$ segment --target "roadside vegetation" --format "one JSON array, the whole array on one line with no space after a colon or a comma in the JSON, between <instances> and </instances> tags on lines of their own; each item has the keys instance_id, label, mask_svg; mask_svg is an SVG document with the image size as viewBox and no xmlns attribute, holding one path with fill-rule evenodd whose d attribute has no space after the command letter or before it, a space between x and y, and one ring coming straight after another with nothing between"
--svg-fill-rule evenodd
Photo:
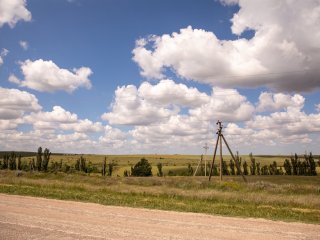
<instances>
[{"instance_id":1,"label":"roadside vegetation","mask_svg":"<svg viewBox=\"0 0 320 240\"><path fill-rule=\"evenodd\" d=\"M208 177L204 177L204 169L199 168L197 176L192 176L199 160L199 156L168 155L160 156L156 155L116 156L82 155L52 155L48 149L39 148L35 156L30 155L25 157L13 152L4 154L0 161L0 193L15 194L98 203L110 205L151 208L169 210L196 212L231 216L264 218L278 220L320 223L320 184L318 156L310 154L302 156L271 156L258 157L253 155L237 157L241 163L243 172L247 173L248 183L244 183L241 177L234 168L232 161L224 161L222 169L224 175L222 183L215 175L209 183ZM214 168L214 174L218 175L220 170L217 164ZM257 159L262 160L263 166L259 165Z\"/></svg>"}]
</instances>

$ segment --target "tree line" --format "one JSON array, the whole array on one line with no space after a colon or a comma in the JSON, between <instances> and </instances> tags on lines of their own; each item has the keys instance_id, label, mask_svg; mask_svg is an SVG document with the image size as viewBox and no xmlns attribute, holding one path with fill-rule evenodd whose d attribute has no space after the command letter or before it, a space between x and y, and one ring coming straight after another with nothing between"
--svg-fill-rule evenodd
<instances>
[{"instance_id":1,"label":"tree line","mask_svg":"<svg viewBox=\"0 0 320 240\"><path fill-rule=\"evenodd\" d=\"M99 168L91 162L86 160L83 156L79 157L74 164L62 163L62 160L53 162L49 165L51 154L50 150L47 148L43 149L39 147L36 155L36 159L32 158L28 163L22 161L22 155L14 152L6 153L3 154L3 161L0 160L0 169L16 170L46 172L50 171L55 173L60 172L72 173L73 172L80 172L88 174L93 173L101 173L102 176L112 176L114 168L117 164L112 161L112 162L107 163L107 157L104 158L101 165L101 171L99 171L100 167ZM258 163L250 152L248 162L237 155L236 160L239 164L244 175L298 175L313 176L317 175L316 168L317 164L312 154L306 155L300 157L296 154L290 157L290 159L285 159L283 165L279 167L275 161L271 164L262 166L259 162ZM130 171L124 169L123 176L152 176L152 167L146 158L142 158L141 160L131 167ZM231 159L228 162L223 160L221 170L223 175L240 175L240 172L236 165L235 161ZM186 168L175 170L169 170L167 176L192 176L194 172L193 168L189 162ZM157 163L157 176L161 177L164 176L162 168L162 163ZM214 165L212 175L220 175L220 168ZM200 165L200 170L196 175L204 175L204 167ZM207 173L209 171L210 167L208 163ZM320 166L320 161L318 161L318 165Z\"/></svg>"},{"instance_id":2,"label":"tree line","mask_svg":"<svg viewBox=\"0 0 320 240\"><path fill-rule=\"evenodd\" d=\"M289 159L285 159L283 165L279 167L276 161L268 165L261 165L253 156L251 152L249 155L249 163L237 155L236 158L242 169L243 175L286 175L315 176L317 175L316 168L317 164L312 154L305 155L301 158L296 154ZM237 169L235 161L231 159L229 162L225 161L222 161L222 175L240 175L239 169ZM220 169L215 165L213 167L213 175L220 175ZM199 175L204 175L204 170L203 165L200 169ZM318 165L320 166L320 161L318 161Z\"/></svg>"},{"instance_id":3,"label":"tree line","mask_svg":"<svg viewBox=\"0 0 320 240\"><path fill-rule=\"evenodd\" d=\"M36 162L33 157L33 159L29 161L29 164L23 163L21 160L22 156L21 153L18 154L14 152L6 153L3 154L3 159L2 163L0 160L0 169L16 170L33 171L35 170L40 171L44 171L44 172L48 171L48 166L51 154L50 150L46 148L43 152L42 147L39 147L36 156Z\"/></svg>"}]
</instances>

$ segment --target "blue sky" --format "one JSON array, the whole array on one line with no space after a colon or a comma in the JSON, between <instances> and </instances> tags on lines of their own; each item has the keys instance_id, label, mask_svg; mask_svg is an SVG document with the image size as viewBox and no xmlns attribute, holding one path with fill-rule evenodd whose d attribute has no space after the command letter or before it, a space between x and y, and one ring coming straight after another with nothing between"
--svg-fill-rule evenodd
<instances>
[{"instance_id":1,"label":"blue sky","mask_svg":"<svg viewBox=\"0 0 320 240\"><path fill-rule=\"evenodd\" d=\"M225 133L234 147L245 155L249 152L276 154L311 151L319 154L320 128L320 80L318 67L320 62L319 40L320 30L319 1L282 1L254 2L230 0L202 0L151 1L143 0L113 0L99 1L71 0L48 1L0 0L0 40L0 87L2 95L7 97L0 101L1 130L0 147L5 150L35 150L39 144L56 152L97 153L201 153L206 142L213 145L216 120L224 121Z\"/></svg>"}]
</instances>

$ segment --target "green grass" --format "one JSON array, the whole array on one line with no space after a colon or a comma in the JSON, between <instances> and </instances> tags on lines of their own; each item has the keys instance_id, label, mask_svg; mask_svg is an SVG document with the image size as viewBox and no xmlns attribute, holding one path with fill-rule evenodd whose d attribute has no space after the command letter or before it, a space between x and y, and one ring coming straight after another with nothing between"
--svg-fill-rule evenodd
<instances>
[{"instance_id":1,"label":"green grass","mask_svg":"<svg viewBox=\"0 0 320 240\"><path fill-rule=\"evenodd\" d=\"M215 176L210 183L206 177L164 177L136 178L89 176L84 174L44 173L24 173L18 177L14 171L2 171L0 173L0 193L14 194L97 203L108 205L139 207L168 210L194 212L230 216L263 218L275 220L296 221L320 224L320 177L292 176L248 176L248 183L243 183L241 177L225 177L221 184Z\"/></svg>"}]
</instances>

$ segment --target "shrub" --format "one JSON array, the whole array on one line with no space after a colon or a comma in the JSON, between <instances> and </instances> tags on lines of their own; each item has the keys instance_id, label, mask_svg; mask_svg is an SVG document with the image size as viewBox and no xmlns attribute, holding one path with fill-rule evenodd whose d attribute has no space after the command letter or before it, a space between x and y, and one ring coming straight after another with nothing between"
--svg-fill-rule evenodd
<instances>
[{"instance_id":1,"label":"shrub","mask_svg":"<svg viewBox=\"0 0 320 240\"><path fill-rule=\"evenodd\" d=\"M131 175L134 176L152 176L152 167L148 161L147 159L143 158L132 168Z\"/></svg>"}]
</instances>

